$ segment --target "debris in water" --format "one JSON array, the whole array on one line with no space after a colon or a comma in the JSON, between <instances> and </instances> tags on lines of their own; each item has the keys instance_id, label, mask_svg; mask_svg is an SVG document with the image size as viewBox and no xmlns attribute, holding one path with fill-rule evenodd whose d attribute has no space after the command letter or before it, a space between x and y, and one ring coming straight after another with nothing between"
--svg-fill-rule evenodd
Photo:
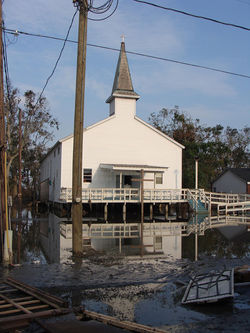
<instances>
[{"instance_id":1,"label":"debris in water","mask_svg":"<svg viewBox=\"0 0 250 333\"><path fill-rule=\"evenodd\" d=\"M197 275L191 279L188 285L182 300L182 304L195 303L200 303L215 302L222 299L230 298L234 298L234 270L232 269L230 270L224 270L220 272L212 272L205 274Z\"/></svg>"}]
</instances>

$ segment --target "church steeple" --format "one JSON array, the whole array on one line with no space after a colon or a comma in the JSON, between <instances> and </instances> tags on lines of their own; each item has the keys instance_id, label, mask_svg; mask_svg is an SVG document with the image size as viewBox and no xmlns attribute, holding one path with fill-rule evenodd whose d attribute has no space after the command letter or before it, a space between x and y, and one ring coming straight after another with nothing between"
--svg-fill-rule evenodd
<instances>
[{"instance_id":1,"label":"church steeple","mask_svg":"<svg viewBox=\"0 0 250 333\"><path fill-rule=\"evenodd\" d=\"M125 48L125 45L124 40L121 44L120 53L117 65L114 81L111 96L105 102L109 103L116 97L128 98L137 100L140 96L135 93L132 82L128 64Z\"/></svg>"}]
</instances>

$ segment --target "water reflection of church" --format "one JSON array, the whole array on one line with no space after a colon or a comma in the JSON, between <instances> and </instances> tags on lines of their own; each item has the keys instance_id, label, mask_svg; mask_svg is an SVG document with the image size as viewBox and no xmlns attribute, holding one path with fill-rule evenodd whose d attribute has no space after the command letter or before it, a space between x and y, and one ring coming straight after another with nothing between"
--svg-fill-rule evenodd
<instances>
[{"instance_id":1,"label":"water reflection of church","mask_svg":"<svg viewBox=\"0 0 250 333\"><path fill-rule=\"evenodd\" d=\"M88 223L83 223L83 242L84 244L83 251L88 251L91 249L98 251L104 251L131 255L140 253L140 224L136 223L132 223L125 225L123 223L110 225L94 223L90 226ZM50 263L65 262L72 256L72 224L64 218L61 218L51 213L47 219L42 219L40 223L40 242L45 255ZM178 223L173 223L169 224L163 223L155 223L156 227L152 235L152 230L144 229L143 240L144 238L144 254L161 254L171 256L175 259L181 258L182 246L182 224ZM105 229L103 226L107 226Z\"/></svg>"},{"instance_id":2,"label":"water reflection of church","mask_svg":"<svg viewBox=\"0 0 250 333\"><path fill-rule=\"evenodd\" d=\"M115 229L110 226L105 230L102 224L93 223L91 226L93 237L89 239L90 224L83 224L84 250L85 253L94 253L94 251L109 252L113 254L132 255L136 255L140 254L140 244L139 231L133 223L131 230L122 228L123 224L118 224ZM67 219L59 217L52 213L46 218L41 219L40 224L40 243L44 253L49 263L66 263L71 259L72 253L72 225ZM217 250L221 254L224 252L226 256L231 255L246 255L250 250L250 235L245 224L238 227L232 226L221 226L204 233L199 246L200 251L207 254L215 255ZM174 259L180 259L183 255L193 258L194 248L193 235L186 237L181 232L182 225L179 223L172 223L171 228L164 223L165 229L160 231L163 234L155 236L156 242L149 235L149 230L145 229L144 233L145 245L145 254L149 255L151 254L162 255ZM155 223L158 229L155 233L159 232L159 224Z\"/></svg>"}]
</instances>

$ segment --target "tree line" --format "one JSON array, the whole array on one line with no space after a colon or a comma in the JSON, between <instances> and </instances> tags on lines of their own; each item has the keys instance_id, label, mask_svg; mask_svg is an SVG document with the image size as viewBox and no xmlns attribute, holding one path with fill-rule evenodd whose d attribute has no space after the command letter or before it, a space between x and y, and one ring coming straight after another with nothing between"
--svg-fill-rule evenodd
<instances>
[{"instance_id":1,"label":"tree line","mask_svg":"<svg viewBox=\"0 0 250 333\"><path fill-rule=\"evenodd\" d=\"M186 113L180 110L178 106L170 109L164 108L158 112L151 113L149 120L150 124L186 147L183 151L183 188L194 188L195 159L198 158L199 162L199 188L203 188L207 190L211 190L211 185L213 181L225 168L240 168L249 167L249 163L250 127L246 126L241 129L232 128L228 126L225 128L219 124L212 127L201 124L200 119L194 119Z\"/></svg>"}]
</instances>

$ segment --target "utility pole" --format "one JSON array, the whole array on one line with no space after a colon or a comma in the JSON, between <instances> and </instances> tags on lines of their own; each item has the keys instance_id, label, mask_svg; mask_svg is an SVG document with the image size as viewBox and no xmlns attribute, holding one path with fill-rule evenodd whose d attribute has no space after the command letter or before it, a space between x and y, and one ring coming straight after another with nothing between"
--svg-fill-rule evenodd
<instances>
[{"instance_id":1,"label":"utility pole","mask_svg":"<svg viewBox=\"0 0 250 333\"><path fill-rule=\"evenodd\" d=\"M88 0L73 0L74 4L79 8L79 20L78 43L77 68L76 83L75 108L74 129L73 158L72 181L72 245L73 255L77 256L81 256L82 252L82 186L83 170L82 166L83 152L83 132L84 108L85 86L86 55L87 31Z\"/></svg>"},{"instance_id":2,"label":"utility pole","mask_svg":"<svg viewBox=\"0 0 250 333\"><path fill-rule=\"evenodd\" d=\"M17 261L19 265L20 263L21 241L22 219L22 160L21 162L22 154L22 112L20 107L19 112L19 172L18 191L18 225L17 242L18 246L17 257Z\"/></svg>"},{"instance_id":3,"label":"utility pole","mask_svg":"<svg viewBox=\"0 0 250 333\"><path fill-rule=\"evenodd\" d=\"M3 59L2 54L3 56L2 41L2 1L0 1L0 202L0 232L1 238L0 242L2 251L0 252L3 257L3 230L5 229L6 221L6 202L5 181L6 177L5 176L5 152L6 148L5 135L5 124L4 105L4 101L3 78Z\"/></svg>"},{"instance_id":4,"label":"utility pole","mask_svg":"<svg viewBox=\"0 0 250 333\"><path fill-rule=\"evenodd\" d=\"M19 111L19 170L18 195L18 203L19 205L18 210L19 208L18 215L19 215L18 218L21 219L22 213L22 160L21 162L22 156L22 112L20 108Z\"/></svg>"}]
</instances>

